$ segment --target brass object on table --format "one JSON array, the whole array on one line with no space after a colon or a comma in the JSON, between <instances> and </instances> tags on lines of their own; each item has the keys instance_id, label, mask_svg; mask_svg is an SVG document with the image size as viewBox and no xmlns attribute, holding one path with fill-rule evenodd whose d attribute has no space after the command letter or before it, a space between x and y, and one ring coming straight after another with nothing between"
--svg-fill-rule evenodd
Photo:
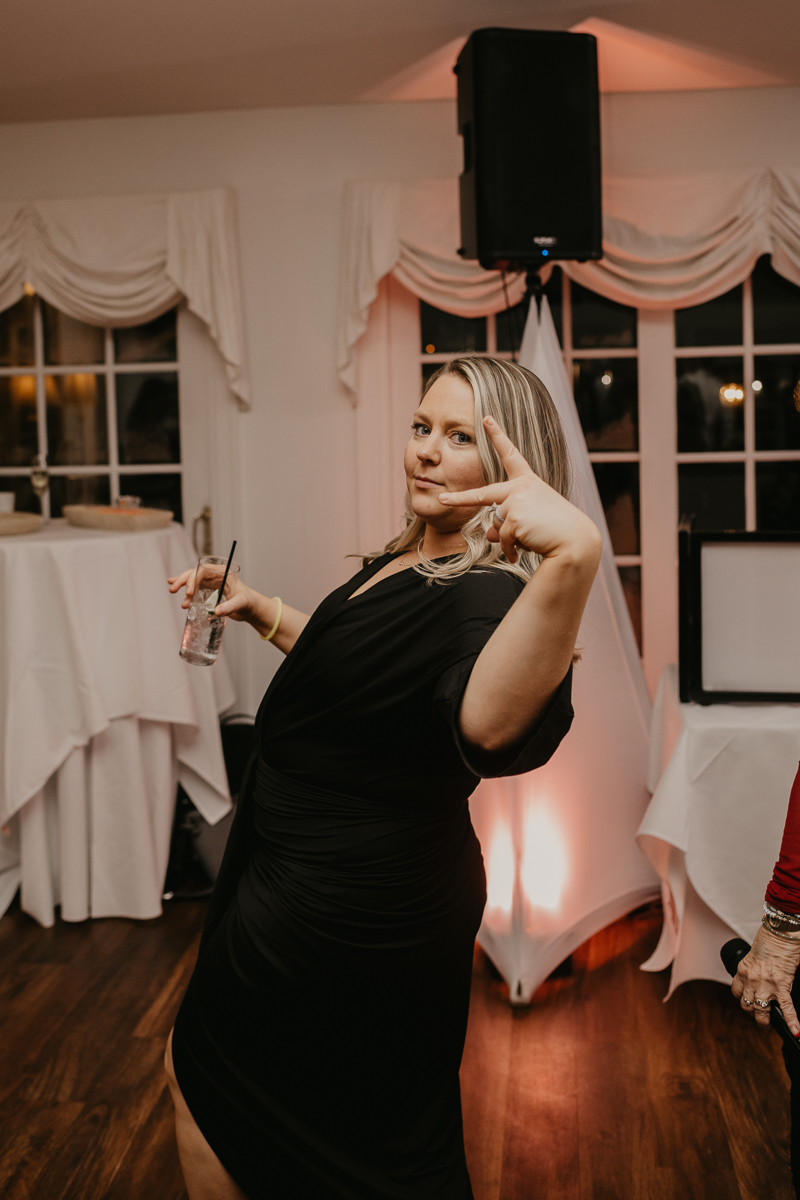
<instances>
[{"instance_id":1,"label":"brass object on table","mask_svg":"<svg viewBox=\"0 0 800 1200\"><path fill-rule=\"evenodd\" d=\"M201 556L212 556L212 515L210 506L206 505L194 518L192 524L192 541L195 551ZM202 545L198 545L198 527L202 522L203 528L203 536Z\"/></svg>"}]
</instances>

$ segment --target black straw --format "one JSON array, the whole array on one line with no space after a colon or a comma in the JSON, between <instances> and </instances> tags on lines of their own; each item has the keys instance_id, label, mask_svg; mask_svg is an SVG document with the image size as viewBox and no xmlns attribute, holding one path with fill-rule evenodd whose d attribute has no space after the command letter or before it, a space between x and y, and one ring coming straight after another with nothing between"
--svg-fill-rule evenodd
<instances>
[{"instance_id":1,"label":"black straw","mask_svg":"<svg viewBox=\"0 0 800 1200\"><path fill-rule=\"evenodd\" d=\"M217 606L223 602L224 598L224 590L236 545L238 541L234 540L231 549L223 577L222 583L218 593L218 599Z\"/></svg>"}]
</instances>

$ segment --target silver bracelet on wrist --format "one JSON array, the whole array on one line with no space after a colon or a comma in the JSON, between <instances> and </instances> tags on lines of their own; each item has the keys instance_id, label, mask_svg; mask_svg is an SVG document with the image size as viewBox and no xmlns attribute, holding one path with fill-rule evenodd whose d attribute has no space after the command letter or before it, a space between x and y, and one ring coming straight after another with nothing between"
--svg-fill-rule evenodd
<instances>
[{"instance_id":1,"label":"silver bracelet on wrist","mask_svg":"<svg viewBox=\"0 0 800 1200\"><path fill-rule=\"evenodd\" d=\"M785 913L775 908L765 901L762 925L766 930L783 939L792 942L800 942L800 915Z\"/></svg>"},{"instance_id":2,"label":"silver bracelet on wrist","mask_svg":"<svg viewBox=\"0 0 800 1200\"><path fill-rule=\"evenodd\" d=\"M800 915L787 913L777 909L765 901L764 904L764 913L769 916L775 918L784 924L796 926L800 932Z\"/></svg>"},{"instance_id":3,"label":"silver bracelet on wrist","mask_svg":"<svg viewBox=\"0 0 800 1200\"><path fill-rule=\"evenodd\" d=\"M764 928L770 933L784 940L795 943L800 944L800 930L796 933L787 933L775 928L769 921L768 917L765 913L761 923Z\"/></svg>"},{"instance_id":4,"label":"silver bracelet on wrist","mask_svg":"<svg viewBox=\"0 0 800 1200\"><path fill-rule=\"evenodd\" d=\"M764 928L777 937L782 937L784 942L800 942L800 916L793 912L781 912L780 908L775 908L765 900L764 905L764 915L761 920Z\"/></svg>"}]
</instances>

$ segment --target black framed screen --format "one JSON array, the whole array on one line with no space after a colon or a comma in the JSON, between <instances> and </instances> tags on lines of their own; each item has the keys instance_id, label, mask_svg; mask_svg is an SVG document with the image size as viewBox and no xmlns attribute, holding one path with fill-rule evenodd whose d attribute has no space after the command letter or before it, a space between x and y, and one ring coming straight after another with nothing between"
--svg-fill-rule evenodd
<instances>
[{"instance_id":1,"label":"black framed screen","mask_svg":"<svg viewBox=\"0 0 800 1200\"><path fill-rule=\"evenodd\" d=\"M681 531L679 535L680 639L680 700L704 704L740 701L800 702L800 531L758 532Z\"/></svg>"}]
</instances>

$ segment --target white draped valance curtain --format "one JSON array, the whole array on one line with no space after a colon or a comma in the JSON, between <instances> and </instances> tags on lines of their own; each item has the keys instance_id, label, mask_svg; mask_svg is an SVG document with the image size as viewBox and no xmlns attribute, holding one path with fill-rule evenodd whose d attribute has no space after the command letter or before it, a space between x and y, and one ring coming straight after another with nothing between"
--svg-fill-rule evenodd
<instances>
[{"instance_id":1,"label":"white draped valance curtain","mask_svg":"<svg viewBox=\"0 0 800 1200\"><path fill-rule=\"evenodd\" d=\"M196 192L0 203L0 311L20 300L27 282L44 300L76 319L97 325L132 326L152 320L184 298L190 310L203 321L224 359L229 387L242 409L251 406L246 356L235 194L227 188Z\"/></svg>"},{"instance_id":2,"label":"white draped valance curtain","mask_svg":"<svg viewBox=\"0 0 800 1200\"><path fill-rule=\"evenodd\" d=\"M774 270L800 286L800 167L791 169L722 171L646 178L608 178L603 182L604 256L600 262L560 264L571 279L612 300L647 309L671 309L699 304L724 293L747 277L760 254L771 253ZM501 275L459 258L458 185L454 179L407 183L356 181L346 186L339 323L338 366L343 382L356 393L355 344L366 330L369 311L378 294L379 281L390 274L416 296L441 309L465 317L479 316L503 310L523 297L523 277L509 275L505 292Z\"/></svg>"}]
</instances>

